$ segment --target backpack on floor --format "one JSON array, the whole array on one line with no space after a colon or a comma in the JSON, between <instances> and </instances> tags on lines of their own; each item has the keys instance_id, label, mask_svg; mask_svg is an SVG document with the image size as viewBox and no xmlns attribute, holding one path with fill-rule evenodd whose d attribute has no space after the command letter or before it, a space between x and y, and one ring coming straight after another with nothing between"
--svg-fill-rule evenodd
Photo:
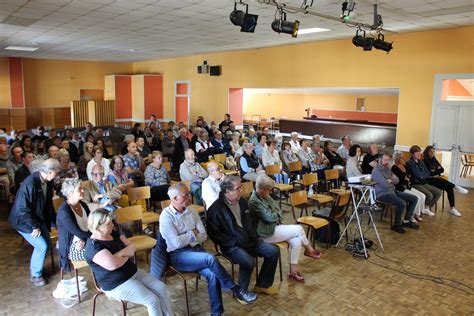
<instances>
[{"instance_id":1,"label":"backpack on floor","mask_svg":"<svg viewBox=\"0 0 474 316\"><path fill-rule=\"evenodd\" d=\"M340 230L339 223L336 221L332 220L329 222L330 230L330 244L335 244L338 242L340 235ZM315 230L315 236L316 240L322 243L327 243L328 226L325 226Z\"/></svg>"}]
</instances>

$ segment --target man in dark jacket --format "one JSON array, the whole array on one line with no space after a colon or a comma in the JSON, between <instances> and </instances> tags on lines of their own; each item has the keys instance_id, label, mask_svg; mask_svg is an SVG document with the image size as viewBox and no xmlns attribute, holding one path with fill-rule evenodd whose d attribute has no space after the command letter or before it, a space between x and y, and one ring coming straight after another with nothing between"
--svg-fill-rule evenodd
<instances>
[{"instance_id":1,"label":"man in dark jacket","mask_svg":"<svg viewBox=\"0 0 474 316\"><path fill-rule=\"evenodd\" d=\"M31 258L30 265L30 280L35 287L44 286L47 282L42 278L42 273L45 257L48 250L51 245L50 235L51 215L53 209L52 204L53 185L51 180L53 180L59 170L59 162L54 159L47 159L39 166L38 171L33 173L24 180L18 192L9 217L9 222L13 228L19 232L22 237L30 243L34 248Z\"/></svg>"},{"instance_id":2,"label":"man in dark jacket","mask_svg":"<svg viewBox=\"0 0 474 316\"><path fill-rule=\"evenodd\" d=\"M278 261L279 253L279 249L275 246L264 242L258 238L254 220L250 212L246 201L241 198L242 190L241 181L239 177L235 176L227 176L221 184L221 194L219 198L208 210L208 214L207 227L210 238L217 244L224 255L232 260L234 263L239 264L239 284L242 289L247 290L249 285L252 272L255 266L255 257L263 257L264 261L254 289L255 292L273 295L278 294L278 290L272 287L275 272Z\"/></svg>"},{"instance_id":3,"label":"man in dark jacket","mask_svg":"<svg viewBox=\"0 0 474 316\"><path fill-rule=\"evenodd\" d=\"M186 128L182 128L178 131L180 136L176 139L175 144L174 151L172 157L172 161L175 168L178 169L183 161L184 161L184 155L185 151L191 148L193 148L190 143L188 139L186 138L187 130Z\"/></svg>"}]
</instances>

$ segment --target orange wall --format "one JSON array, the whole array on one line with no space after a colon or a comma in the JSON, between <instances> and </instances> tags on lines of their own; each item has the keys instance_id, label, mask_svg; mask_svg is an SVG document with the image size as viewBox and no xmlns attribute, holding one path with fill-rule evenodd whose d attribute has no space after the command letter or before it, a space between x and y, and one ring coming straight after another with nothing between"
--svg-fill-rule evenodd
<instances>
[{"instance_id":1,"label":"orange wall","mask_svg":"<svg viewBox=\"0 0 474 316\"><path fill-rule=\"evenodd\" d=\"M83 61L67 61L53 60L23 59L25 91L26 107L68 107L71 100L80 100L80 89L104 89L104 76L111 74L132 73L132 63L114 63Z\"/></svg>"},{"instance_id":2,"label":"orange wall","mask_svg":"<svg viewBox=\"0 0 474 316\"><path fill-rule=\"evenodd\" d=\"M6 58L0 57L0 108L11 108L11 99L10 86L9 65L8 58Z\"/></svg>"},{"instance_id":3,"label":"orange wall","mask_svg":"<svg viewBox=\"0 0 474 316\"><path fill-rule=\"evenodd\" d=\"M306 115L305 109L309 107L312 109L348 111L354 111L356 107L356 98L365 98L365 108L367 112L397 113L398 103L398 96L384 95L361 95L339 94L321 94L299 93L272 93L268 94L260 93L252 93L244 91L244 117L250 117L254 114L259 114L263 117L271 116L272 117L282 117L300 119Z\"/></svg>"},{"instance_id":4,"label":"orange wall","mask_svg":"<svg viewBox=\"0 0 474 316\"><path fill-rule=\"evenodd\" d=\"M474 33L474 26L432 31L405 33L390 35L385 38L394 42L394 50L388 54L377 50L366 52L353 46L351 41L352 31L348 29L348 38L339 40L312 42L285 46L205 54L169 59L133 63L133 72L138 73L162 73L164 80L164 117L173 118L174 80L191 80L191 117L193 121L197 115L203 115L209 120L220 120L227 110L229 88L340 87L387 87L400 89L398 115L397 144L407 146L417 143L424 147L429 140L434 82L434 74L459 73L474 73L474 41L468 40ZM222 75L217 77L197 74L195 67L205 59L212 65L221 65L223 70Z\"/></svg>"},{"instance_id":5,"label":"orange wall","mask_svg":"<svg viewBox=\"0 0 474 316\"><path fill-rule=\"evenodd\" d=\"M115 76L115 85L116 117L118 119L130 119L132 115L132 76Z\"/></svg>"},{"instance_id":6,"label":"orange wall","mask_svg":"<svg viewBox=\"0 0 474 316\"><path fill-rule=\"evenodd\" d=\"M163 76L144 76L144 97L145 115L145 119L149 119L152 114L155 114L158 119L163 118L163 86L162 88Z\"/></svg>"}]
</instances>

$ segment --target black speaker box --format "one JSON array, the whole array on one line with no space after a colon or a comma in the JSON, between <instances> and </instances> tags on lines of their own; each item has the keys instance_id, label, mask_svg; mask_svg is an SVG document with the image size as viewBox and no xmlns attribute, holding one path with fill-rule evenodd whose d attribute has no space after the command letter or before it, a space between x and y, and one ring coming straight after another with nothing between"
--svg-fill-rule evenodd
<instances>
[{"instance_id":1,"label":"black speaker box","mask_svg":"<svg viewBox=\"0 0 474 316\"><path fill-rule=\"evenodd\" d=\"M221 75L221 66L210 66L210 76L217 76Z\"/></svg>"}]
</instances>

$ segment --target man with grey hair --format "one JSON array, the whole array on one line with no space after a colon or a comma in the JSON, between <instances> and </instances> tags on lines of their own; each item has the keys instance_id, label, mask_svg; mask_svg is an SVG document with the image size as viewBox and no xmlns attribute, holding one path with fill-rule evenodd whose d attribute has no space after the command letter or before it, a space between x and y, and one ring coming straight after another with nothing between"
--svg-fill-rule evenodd
<instances>
[{"instance_id":1,"label":"man with grey hair","mask_svg":"<svg viewBox=\"0 0 474 316\"><path fill-rule=\"evenodd\" d=\"M241 198L242 192L242 186L240 177L231 175L226 177L221 184L221 191L219 199L212 204L208 211L207 227L210 238L217 244L224 255L229 258L235 263L239 264L239 286L247 291L252 273L255 266L255 257L263 257L264 261L257 279L254 291L258 293L262 293L272 295L278 294L278 290L272 287L275 272L279 256L279 250L276 246L266 243L259 238L255 229L254 219L245 200Z\"/></svg>"},{"instance_id":2,"label":"man with grey hair","mask_svg":"<svg viewBox=\"0 0 474 316\"><path fill-rule=\"evenodd\" d=\"M203 205L202 196L202 182L208 175L207 173L201 165L195 161L195 155L193 149L189 149L185 151L185 161L180 165L179 170L180 177L182 181L189 181L191 191L195 198L195 203L199 205Z\"/></svg>"},{"instance_id":3,"label":"man with grey hair","mask_svg":"<svg viewBox=\"0 0 474 316\"><path fill-rule=\"evenodd\" d=\"M183 183L179 183L169 187L168 194L171 200L171 205L165 208L162 212L160 217L159 230L163 238L166 242L167 251L170 257L171 263L177 270L188 272L196 272L206 278L208 283L208 290L211 307L211 315L221 315L224 311L222 300L221 288L225 290L232 290L237 301L242 304L248 304L252 302L257 298L256 294L250 293L235 284L227 272L220 264L214 255L210 254L202 247L202 243L207 239L207 234L203 224L197 212L188 207L190 204L190 193L187 187Z\"/></svg>"},{"instance_id":4,"label":"man with grey hair","mask_svg":"<svg viewBox=\"0 0 474 316\"><path fill-rule=\"evenodd\" d=\"M89 181L89 185L84 188L84 197L83 199L88 205L92 212L93 211L98 208L104 208L109 211L113 211L118 208L117 201L121 198L122 193L118 187L114 187L112 183L108 180L104 180L104 169L102 165L95 165L92 169L91 176L92 174L92 181Z\"/></svg>"},{"instance_id":5,"label":"man with grey hair","mask_svg":"<svg viewBox=\"0 0 474 316\"><path fill-rule=\"evenodd\" d=\"M20 235L32 245L34 249L31 257L30 266L30 280L35 287L45 286L46 282L42 276L43 267L46 254L51 245L50 234L49 234L53 212L52 198L53 194L53 185L52 181L59 171L59 162L55 159L47 159L39 166L38 170L26 178L21 185L18 192L9 217L9 222L12 227L20 233Z\"/></svg>"},{"instance_id":6,"label":"man with grey hair","mask_svg":"<svg viewBox=\"0 0 474 316\"><path fill-rule=\"evenodd\" d=\"M207 208L208 208L219 198L219 194L221 190L220 188L220 184L223 180L225 176L222 171L218 163L214 162L210 162L207 166L207 170L209 175L202 183L202 197L205 203Z\"/></svg>"},{"instance_id":7,"label":"man with grey hair","mask_svg":"<svg viewBox=\"0 0 474 316\"><path fill-rule=\"evenodd\" d=\"M336 151L339 155L346 163L349 158L350 158L349 154L349 150L351 145L351 139L349 135L346 135L341 138L342 145L341 143L340 147Z\"/></svg>"}]
</instances>

